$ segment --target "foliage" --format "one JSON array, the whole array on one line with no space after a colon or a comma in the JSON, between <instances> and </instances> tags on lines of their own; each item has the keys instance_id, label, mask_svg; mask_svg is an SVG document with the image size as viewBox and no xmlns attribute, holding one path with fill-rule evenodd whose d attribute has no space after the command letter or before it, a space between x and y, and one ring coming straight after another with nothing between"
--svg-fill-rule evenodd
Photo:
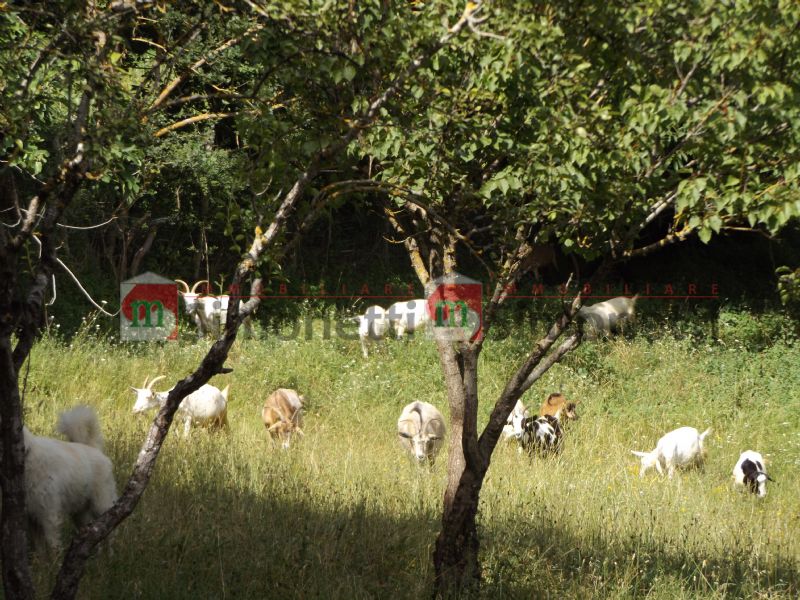
<instances>
[{"instance_id":1,"label":"foliage","mask_svg":"<svg viewBox=\"0 0 800 600\"><path fill-rule=\"evenodd\" d=\"M681 239L694 232L705 242L728 227L758 227L774 233L800 212L798 106L800 52L791 35L800 20L796 4L782 1L776 11L770 3L673 2L583 5L565 2L542 2L523 12L516 3L493 2L491 19L486 26L506 40L472 39L464 49L445 53L431 64L405 104L394 113L393 127L371 131L361 150L382 160L381 180L415 191L460 227L483 215L493 226L491 235L512 237L519 223L532 224L539 240L558 239L563 246L590 258L605 254L610 242L627 253L666 236Z\"/></svg>"}]
</instances>

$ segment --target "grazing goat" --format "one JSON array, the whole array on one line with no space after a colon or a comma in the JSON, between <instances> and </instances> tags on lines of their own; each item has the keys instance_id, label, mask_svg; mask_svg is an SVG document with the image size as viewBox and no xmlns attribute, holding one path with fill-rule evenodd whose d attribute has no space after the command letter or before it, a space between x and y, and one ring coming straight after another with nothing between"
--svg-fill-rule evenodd
<instances>
[{"instance_id":1,"label":"grazing goat","mask_svg":"<svg viewBox=\"0 0 800 600\"><path fill-rule=\"evenodd\" d=\"M528 417L522 422L523 432L519 440L521 450L527 451L530 455L536 452L541 455L544 455L560 451L563 436L561 426L557 417L550 415L536 417Z\"/></svg>"},{"instance_id":2,"label":"grazing goat","mask_svg":"<svg viewBox=\"0 0 800 600\"><path fill-rule=\"evenodd\" d=\"M651 468L655 467L659 474L663 476L663 467L667 469L668 477L672 478L677 467L682 467L703 461L704 451L703 441L710 432L711 427L702 433L692 427L681 427L666 434L660 438L655 449L649 452L632 451L633 455L641 457L640 478Z\"/></svg>"},{"instance_id":3,"label":"grazing goat","mask_svg":"<svg viewBox=\"0 0 800 600\"><path fill-rule=\"evenodd\" d=\"M354 318L359 324L359 328L358 332L363 355L364 359L368 357L368 342L383 339L387 331L389 323L384 309L377 305L369 307L364 314Z\"/></svg>"},{"instance_id":4,"label":"grazing goat","mask_svg":"<svg viewBox=\"0 0 800 600\"><path fill-rule=\"evenodd\" d=\"M295 390L280 388L269 395L262 409L262 420L272 439L281 439L283 448L288 450L293 432L303 437L302 427L302 405L305 397L299 395Z\"/></svg>"},{"instance_id":5,"label":"grazing goat","mask_svg":"<svg viewBox=\"0 0 800 600\"><path fill-rule=\"evenodd\" d=\"M577 319L590 325L589 337L593 339L602 334L606 335L620 330L624 322L634 317L635 304L639 296L638 294L631 298L623 297L614 298L588 306L582 307L577 314Z\"/></svg>"},{"instance_id":6,"label":"grazing goat","mask_svg":"<svg viewBox=\"0 0 800 600\"><path fill-rule=\"evenodd\" d=\"M198 339L210 333L218 338L227 319L227 313L230 299L228 295L215 296L209 295L202 296L195 291L203 283L208 284L207 280L198 281L190 288L185 281L177 279L175 281L184 287L184 291L178 290L184 301L187 314L191 315L198 329ZM242 321L246 337L252 337L252 319L250 315ZM240 309L244 302L240 300Z\"/></svg>"},{"instance_id":7,"label":"grazing goat","mask_svg":"<svg viewBox=\"0 0 800 600\"><path fill-rule=\"evenodd\" d=\"M419 401L415 401L405 406L402 411L397 423L397 430L402 446L414 456L418 462L428 461L429 464L433 464L443 441L446 431L444 418L438 409L430 403Z\"/></svg>"},{"instance_id":8,"label":"grazing goat","mask_svg":"<svg viewBox=\"0 0 800 600\"><path fill-rule=\"evenodd\" d=\"M412 333L423 328L430 321L427 300L423 299L413 299L415 300L403 301L392 304L386 312L386 318L394 329L397 339L402 339L406 333Z\"/></svg>"},{"instance_id":9,"label":"grazing goat","mask_svg":"<svg viewBox=\"0 0 800 600\"><path fill-rule=\"evenodd\" d=\"M573 402L568 402L565 396L560 393L551 393L541 406L540 412L540 416L545 416L550 415L564 421L578 419L576 408L579 401Z\"/></svg>"},{"instance_id":10,"label":"grazing goat","mask_svg":"<svg viewBox=\"0 0 800 600\"><path fill-rule=\"evenodd\" d=\"M509 415L501 433L501 439L508 441L514 439L519 440L523 433L523 421L529 416L529 412L520 399L515 405L513 410Z\"/></svg>"},{"instance_id":11,"label":"grazing goat","mask_svg":"<svg viewBox=\"0 0 800 600\"><path fill-rule=\"evenodd\" d=\"M180 404L176 413L176 418L184 423L184 435L188 436L192 425L206 426L210 428L227 428L227 406L229 391L228 385L222 391L211 385L205 384L198 389L185 397ZM152 388L154 383L166 377L162 375L155 378L148 383L147 377L142 388L130 387L136 395L136 399L133 409L135 415L164 405L171 389L163 392L154 392Z\"/></svg>"},{"instance_id":12,"label":"grazing goat","mask_svg":"<svg viewBox=\"0 0 800 600\"><path fill-rule=\"evenodd\" d=\"M761 498L766 497L766 481L773 481L767 474L764 460L761 454L755 451L748 450L741 454L733 470L734 482L736 486L746 486L751 492L755 493Z\"/></svg>"},{"instance_id":13,"label":"grazing goat","mask_svg":"<svg viewBox=\"0 0 800 600\"><path fill-rule=\"evenodd\" d=\"M80 406L60 415L57 430L68 438L68 442L46 437L35 436L24 426L26 511L34 543L39 547L43 542L55 553L60 549L60 532L63 521L66 517L71 517L77 527L83 526L107 511L118 498L111 460L102 452L103 440L96 414L90 407Z\"/></svg>"}]
</instances>

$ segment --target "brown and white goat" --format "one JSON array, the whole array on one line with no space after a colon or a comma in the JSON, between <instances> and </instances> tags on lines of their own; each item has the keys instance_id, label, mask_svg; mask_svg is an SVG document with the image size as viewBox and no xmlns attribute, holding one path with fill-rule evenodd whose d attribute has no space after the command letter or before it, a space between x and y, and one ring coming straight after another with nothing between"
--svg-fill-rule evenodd
<instances>
[{"instance_id":1,"label":"brown and white goat","mask_svg":"<svg viewBox=\"0 0 800 600\"><path fill-rule=\"evenodd\" d=\"M305 398L292 389L280 388L269 395L262 409L262 420L272 439L281 439L283 449L289 448L293 432L303 437L302 427L302 404Z\"/></svg>"},{"instance_id":2,"label":"brown and white goat","mask_svg":"<svg viewBox=\"0 0 800 600\"><path fill-rule=\"evenodd\" d=\"M551 393L543 403L540 410L540 416L553 416L561 421L574 420L578 419L576 411L576 407L579 401L569 402L563 394L559 393Z\"/></svg>"}]
</instances>

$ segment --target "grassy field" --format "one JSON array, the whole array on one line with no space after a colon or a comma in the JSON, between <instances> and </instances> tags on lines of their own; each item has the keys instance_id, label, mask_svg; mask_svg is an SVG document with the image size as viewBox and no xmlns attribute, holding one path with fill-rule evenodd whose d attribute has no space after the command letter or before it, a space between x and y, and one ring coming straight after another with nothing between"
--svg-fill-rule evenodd
<instances>
[{"instance_id":1,"label":"grassy field","mask_svg":"<svg viewBox=\"0 0 800 600\"><path fill-rule=\"evenodd\" d=\"M796 598L800 589L800 358L797 347L781 342L757 353L736 346L641 338L585 344L532 388L524 400L535 409L548 392L561 389L571 399L578 399L581 419L569 428L561 457L531 460L508 445L497 449L483 491L479 517L485 598ZM235 372L211 381L220 387L231 383L230 433L195 432L188 440L171 433L143 501L114 537L112 554L102 550L91 562L80 592L83 598L416 598L429 596L432 580L431 552L439 524L445 460L428 470L409 463L395 436L396 419L403 405L415 398L432 402L448 413L434 344L421 337L408 344L388 342L366 361L361 358L357 342L319 337L310 340L281 341L275 338L237 342L228 363ZM97 407L121 489L150 420L132 415L133 395L128 386L141 384L146 375L166 374L173 382L191 372L208 343L124 346L82 332L72 343L46 338L32 352L25 409L28 426L36 433L52 435L59 411L81 402ZM631 449L650 450L663 432L682 425L713 427L706 466L667 481L653 474L641 479ZM259 410L269 390L292 386L308 397L304 440L287 452L269 446ZM530 333L487 344L480 367L481 422L533 338ZM740 452L750 447L763 453L774 480L764 501L732 490L730 472ZM34 563L39 590L48 590L56 569L39 555Z\"/></svg>"}]
</instances>

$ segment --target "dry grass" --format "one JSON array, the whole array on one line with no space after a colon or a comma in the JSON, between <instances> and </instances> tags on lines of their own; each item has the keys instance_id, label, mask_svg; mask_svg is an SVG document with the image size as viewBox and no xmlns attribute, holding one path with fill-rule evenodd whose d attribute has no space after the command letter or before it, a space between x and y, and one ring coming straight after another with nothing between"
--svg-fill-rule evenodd
<instances>
[{"instance_id":1,"label":"dry grass","mask_svg":"<svg viewBox=\"0 0 800 600\"><path fill-rule=\"evenodd\" d=\"M580 399L581 420L569 428L563 455L550 460L528 459L509 447L498 447L482 496L480 516L485 597L513 598L796 598L800 587L800 477L800 362L795 347L775 346L758 354L703 347L667 340L652 343L641 340L585 345L536 384L525 401L535 409L547 393L560 388L571 399ZM414 598L429 595L432 576L430 557L437 530L445 476L443 459L432 470L418 468L405 458L393 433L401 406L414 399L430 401L447 413L438 361L433 345L421 338L409 344L390 342L365 362L355 342L317 339L283 342L273 339L237 343L229 363L235 372L211 383L232 385L228 435L196 432L187 440L171 433L143 501L113 539L113 556L102 551L92 562L80 590L83 598ZM52 339L38 343L32 358L26 406L28 426L37 433L52 434L58 412L81 401L97 407L120 484L128 474L149 421L130 414L133 398L128 385L140 385L146 375L167 374L170 382L187 374L205 351L201 345L122 347L83 333L70 346ZM713 426L706 466L667 482L653 475L640 480L632 449L651 450L660 434L679 425ZM302 443L285 452L269 445L258 413L266 394L277 387L295 387L309 398ZM521 339L487 345L480 369L483 420L520 355ZM764 501L731 490L729 474L740 452L750 446L764 453L775 481ZM35 566L40 591L47 590L55 569L38 557Z\"/></svg>"}]
</instances>

